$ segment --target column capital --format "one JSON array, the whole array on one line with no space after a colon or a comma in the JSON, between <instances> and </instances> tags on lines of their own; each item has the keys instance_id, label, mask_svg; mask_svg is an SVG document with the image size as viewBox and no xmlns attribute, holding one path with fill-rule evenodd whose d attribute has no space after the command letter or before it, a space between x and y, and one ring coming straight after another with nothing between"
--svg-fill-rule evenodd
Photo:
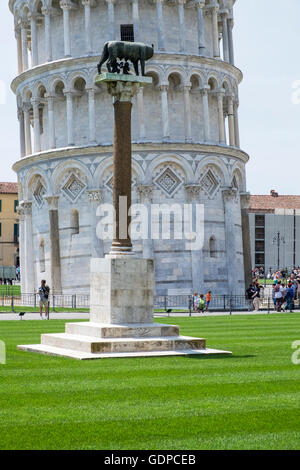
<instances>
[{"instance_id":1,"label":"column capital","mask_svg":"<svg viewBox=\"0 0 300 470\"><path fill-rule=\"evenodd\" d=\"M198 184L187 184L186 183L185 188L188 198L189 201L193 201L199 198L199 196L201 192L201 186Z\"/></svg>"},{"instance_id":2,"label":"column capital","mask_svg":"<svg viewBox=\"0 0 300 470\"><path fill-rule=\"evenodd\" d=\"M52 12L52 7L44 6L46 7L42 7L41 11L44 16L51 16L51 15L53 11Z\"/></svg>"},{"instance_id":3,"label":"column capital","mask_svg":"<svg viewBox=\"0 0 300 470\"><path fill-rule=\"evenodd\" d=\"M184 92L190 92L192 87L190 83L190 86L189 84L185 84L184 86L183 84L183 88L182 86Z\"/></svg>"},{"instance_id":4,"label":"column capital","mask_svg":"<svg viewBox=\"0 0 300 470\"><path fill-rule=\"evenodd\" d=\"M131 102L132 98L138 93L140 88L140 84L139 83L129 82L123 82L119 81L117 82L107 82L107 86L108 92L111 96L113 96L116 101L128 102L129 101Z\"/></svg>"},{"instance_id":5,"label":"column capital","mask_svg":"<svg viewBox=\"0 0 300 470\"><path fill-rule=\"evenodd\" d=\"M99 204L103 202L103 193L101 189L92 189L94 190L89 190L87 191L88 197L88 201L91 203L97 203Z\"/></svg>"},{"instance_id":6,"label":"column capital","mask_svg":"<svg viewBox=\"0 0 300 470\"><path fill-rule=\"evenodd\" d=\"M227 19L227 18L229 14L229 10L225 8L226 9L221 9L219 12L220 15L222 19Z\"/></svg>"},{"instance_id":7,"label":"column capital","mask_svg":"<svg viewBox=\"0 0 300 470\"><path fill-rule=\"evenodd\" d=\"M19 205L18 205L16 209L16 211L19 217L19 221L21 222L24 221L25 214L24 207L23 207Z\"/></svg>"},{"instance_id":8,"label":"column capital","mask_svg":"<svg viewBox=\"0 0 300 470\"><path fill-rule=\"evenodd\" d=\"M222 190L223 197L225 201L229 202L233 202L236 199L238 191L237 188L231 187L223 187Z\"/></svg>"},{"instance_id":9,"label":"column capital","mask_svg":"<svg viewBox=\"0 0 300 470\"><path fill-rule=\"evenodd\" d=\"M31 216L32 214L32 201L28 201L22 200L24 201L20 201L19 204L18 209L19 207L21 212L22 211L24 216Z\"/></svg>"},{"instance_id":10,"label":"column capital","mask_svg":"<svg viewBox=\"0 0 300 470\"><path fill-rule=\"evenodd\" d=\"M70 0L61 0L60 2L60 6L63 10L67 10L76 9L78 8L77 5L76 5Z\"/></svg>"},{"instance_id":11,"label":"column capital","mask_svg":"<svg viewBox=\"0 0 300 470\"><path fill-rule=\"evenodd\" d=\"M205 86L200 89L200 93L203 95L208 95L209 90L210 92L210 88L207 84L207 86Z\"/></svg>"},{"instance_id":12,"label":"column capital","mask_svg":"<svg viewBox=\"0 0 300 470\"><path fill-rule=\"evenodd\" d=\"M21 29L29 29L29 21L22 19L18 21L18 23Z\"/></svg>"},{"instance_id":13,"label":"column capital","mask_svg":"<svg viewBox=\"0 0 300 470\"><path fill-rule=\"evenodd\" d=\"M144 184L139 184L136 189L142 201L144 201L148 200L148 202L151 202L151 200L153 189L152 185Z\"/></svg>"},{"instance_id":14,"label":"column capital","mask_svg":"<svg viewBox=\"0 0 300 470\"><path fill-rule=\"evenodd\" d=\"M183 5L186 4L186 0L177 0L177 1L179 5Z\"/></svg>"},{"instance_id":15,"label":"column capital","mask_svg":"<svg viewBox=\"0 0 300 470\"><path fill-rule=\"evenodd\" d=\"M251 196L250 192L244 192L240 193L241 207L241 209L247 209L249 208L250 198Z\"/></svg>"},{"instance_id":16,"label":"column capital","mask_svg":"<svg viewBox=\"0 0 300 470\"><path fill-rule=\"evenodd\" d=\"M199 8L203 9L205 6L205 0L196 0L196 7Z\"/></svg>"},{"instance_id":17,"label":"column capital","mask_svg":"<svg viewBox=\"0 0 300 470\"><path fill-rule=\"evenodd\" d=\"M43 197L48 204L48 209L51 210L58 210L59 195L53 195L47 196L48 195L44 196Z\"/></svg>"},{"instance_id":18,"label":"column capital","mask_svg":"<svg viewBox=\"0 0 300 470\"><path fill-rule=\"evenodd\" d=\"M162 92L167 92L169 88L169 85L167 84L163 84L159 86L159 90Z\"/></svg>"}]
</instances>

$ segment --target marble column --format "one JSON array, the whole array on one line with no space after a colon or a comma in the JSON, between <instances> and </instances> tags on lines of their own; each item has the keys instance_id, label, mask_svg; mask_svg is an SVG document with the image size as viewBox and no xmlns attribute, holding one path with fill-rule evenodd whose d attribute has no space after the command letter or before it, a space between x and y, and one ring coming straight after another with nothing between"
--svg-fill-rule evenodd
<instances>
[{"instance_id":1,"label":"marble column","mask_svg":"<svg viewBox=\"0 0 300 470\"><path fill-rule=\"evenodd\" d=\"M238 110L239 106L238 102L234 102L234 115L235 133L235 146L239 148L240 148L240 138L239 127L239 123Z\"/></svg>"},{"instance_id":2,"label":"marble column","mask_svg":"<svg viewBox=\"0 0 300 470\"><path fill-rule=\"evenodd\" d=\"M21 32L22 52L22 57L23 71L26 71L28 68L28 25L26 22L22 22L21 25Z\"/></svg>"},{"instance_id":3,"label":"marble column","mask_svg":"<svg viewBox=\"0 0 300 470\"><path fill-rule=\"evenodd\" d=\"M234 221L235 219L235 207L237 195L237 189L235 188L229 187L222 190L224 206L225 218L225 230L226 252L228 275L228 293L235 294L238 290L238 274L236 259L236 241L235 236L236 230Z\"/></svg>"},{"instance_id":4,"label":"marble column","mask_svg":"<svg viewBox=\"0 0 300 470\"><path fill-rule=\"evenodd\" d=\"M179 52L184 52L185 50L185 20L184 7L186 0L178 0L178 7L179 27Z\"/></svg>"},{"instance_id":5,"label":"marble column","mask_svg":"<svg viewBox=\"0 0 300 470\"><path fill-rule=\"evenodd\" d=\"M22 159L26 154L25 135L25 129L24 112L22 108L18 108L19 129L20 139L20 153Z\"/></svg>"},{"instance_id":6,"label":"marble column","mask_svg":"<svg viewBox=\"0 0 300 470\"><path fill-rule=\"evenodd\" d=\"M165 37L164 26L163 5L163 0L156 0L157 21L157 25L158 43L158 50L160 51L164 51L165 49Z\"/></svg>"},{"instance_id":7,"label":"marble column","mask_svg":"<svg viewBox=\"0 0 300 470\"><path fill-rule=\"evenodd\" d=\"M96 92L94 88L89 88L85 90L88 92L89 113L89 143L95 145L96 143L96 126L95 105L95 92Z\"/></svg>"},{"instance_id":8,"label":"marble column","mask_svg":"<svg viewBox=\"0 0 300 470\"><path fill-rule=\"evenodd\" d=\"M35 280L34 259L33 241L32 224L32 201L23 201L19 204L24 211L24 247L26 247L24 258L25 262L25 273L23 273L23 277L25 275L25 294L32 294L36 292Z\"/></svg>"},{"instance_id":9,"label":"marble column","mask_svg":"<svg viewBox=\"0 0 300 470\"><path fill-rule=\"evenodd\" d=\"M201 89L202 99L203 114L204 120L204 142L209 142L210 140L210 120L209 109L208 96L208 92L210 89L210 87L206 86Z\"/></svg>"},{"instance_id":10,"label":"marble column","mask_svg":"<svg viewBox=\"0 0 300 470\"><path fill-rule=\"evenodd\" d=\"M233 23L233 18L230 18L227 20L228 24L228 34L229 52L229 60L230 64L234 65L235 64L234 55L234 51L233 32L233 27L234 21Z\"/></svg>"},{"instance_id":11,"label":"marble column","mask_svg":"<svg viewBox=\"0 0 300 470\"><path fill-rule=\"evenodd\" d=\"M46 99L47 99L48 111L48 128L49 144L49 148L53 150L56 146L55 135L55 131L54 110L54 96L49 95L45 95Z\"/></svg>"},{"instance_id":12,"label":"marble column","mask_svg":"<svg viewBox=\"0 0 300 470\"><path fill-rule=\"evenodd\" d=\"M140 30L139 11L139 0L132 0L132 14L134 29L134 38L135 42L139 42L140 40Z\"/></svg>"},{"instance_id":13,"label":"marble column","mask_svg":"<svg viewBox=\"0 0 300 470\"><path fill-rule=\"evenodd\" d=\"M205 37L204 22L203 9L205 6L205 0L197 0L196 7L197 7L198 27L198 47L199 55L201 56L206 56Z\"/></svg>"},{"instance_id":14,"label":"marble column","mask_svg":"<svg viewBox=\"0 0 300 470\"><path fill-rule=\"evenodd\" d=\"M29 103L25 103L24 106L24 117L25 137L25 143L26 155L31 155L32 153L31 133L31 129L30 114L31 104Z\"/></svg>"},{"instance_id":15,"label":"marble column","mask_svg":"<svg viewBox=\"0 0 300 470\"><path fill-rule=\"evenodd\" d=\"M152 194L153 190L152 185L142 184L137 185L137 191L139 195L140 204L142 204L146 207L148 216L148 238L142 240L143 252L143 259L154 259L154 250L153 241L151 237L151 212Z\"/></svg>"},{"instance_id":16,"label":"marble column","mask_svg":"<svg viewBox=\"0 0 300 470\"><path fill-rule=\"evenodd\" d=\"M91 0L82 0L82 5L84 6L85 18L85 34L86 50L86 54L90 55L91 53L92 55L92 49L91 28Z\"/></svg>"},{"instance_id":17,"label":"marble column","mask_svg":"<svg viewBox=\"0 0 300 470\"><path fill-rule=\"evenodd\" d=\"M222 144L226 144L226 140L225 123L224 114L223 101L225 94L225 90L221 90L217 93L218 107L218 111L219 131L219 142Z\"/></svg>"},{"instance_id":18,"label":"marble column","mask_svg":"<svg viewBox=\"0 0 300 470\"><path fill-rule=\"evenodd\" d=\"M139 131L139 136L140 140L146 139L145 138L146 135L145 130L145 124L144 105L144 100L143 87L141 87L139 92L137 96L138 110Z\"/></svg>"},{"instance_id":19,"label":"marble column","mask_svg":"<svg viewBox=\"0 0 300 470\"><path fill-rule=\"evenodd\" d=\"M169 134L169 121L168 100L168 85L162 85L160 86L161 96L162 116L162 121L163 139L165 140L169 139L170 135Z\"/></svg>"},{"instance_id":20,"label":"marble column","mask_svg":"<svg viewBox=\"0 0 300 470\"><path fill-rule=\"evenodd\" d=\"M26 293L26 286L25 282L26 278L26 273L25 252L26 254L25 245L25 213L24 208L21 204L21 201L18 207L17 206L17 211L19 218L19 252L20 262L21 284L21 293Z\"/></svg>"},{"instance_id":21,"label":"marble column","mask_svg":"<svg viewBox=\"0 0 300 470\"><path fill-rule=\"evenodd\" d=\"M252 269L251 250L250 233L249 212L250 193L240 193L241 216L242 226L243 250L244 261L244 265L245 285L247 289L251 282L252 284Z\"/></svg>"},{"instance_id":22,"label":"marble column","mask_svg":"<svg viewBox=\"0 0 300 470\"><path fill-rule=\"evenodd\" d=\"M73 95L71 91L66 91L64 93L66 97L66 104L67 124L67 144L68 146L72 146L74 145L73 124Z\"/></svg>"},{"instance_id":23,"label":"marble column","mask_svg":"<svg viewBox=\"0 0 300 470\"><path fill-rule=\"evenodd\" d=\"M40 104L39 100L32 100L31 102L33 107L34 123L34 152L37 153L41 151L41 148L40 123L39 108Z\"/></svg>"},{"instance_id":24,"label":"marble column","mask_svg":"<svg viewBox=\"0 0 300 470\"><path fill-rule=\"evenodd\" d=\"M49 216L49 226L50 248L50 262L51 282L50 286L52 294L57 294L58 295L62 293L61 270L60 242L59 231L59 219L58 210L59 196L44 196L44 199L48 202Z\"/></svg>"},{"instance_id":25,"label":"marble column","mask_svg":"<svg viewBox=\"0 0 300 470\"><path fill-rule=\"evenodd\" d=\"M228 27L228 21L227 23L228 11L226 10L222 10L221 13L222 25L223 45L223 59L225 62L229 62L229 46Z\"/></svg>"},{"instance_id":26,"label":"marble column","mask_svg":"<svg viewBox=\"0 0 300 470\"><path fill-rule=\"evenodd\" d=\"M17 47L18 65L18 74L20 74L23 72L23 68L22 49L22 42L21 31L19 28L15 30L15 34L17 43Z\"/></svg>"},{"instance_id":27,"label":"marble column","mask_svg":"<svg viewBox=\"0 0 300 470\"><path fill-rule=\"evenodd\" d=\"M108 8L108 40L111 41L115 39L115 21L114 6L115 0L106 0Z\"/></svg>"},{"instance_id":28,"label":"marble column","mask_svg":"<svg viewBox=\"0 0 300 470\"><path fill-rule=\"evenodd\" d=\"M212 18L213 38L213 52L214 58L220 59L219 33L218 26L218 15L219 7L215 1L213 1L211 9Z\"/></svg>"},{"instance_id":29,"label":"marble column","mask_svg":"<svg viewBox=\"0 0 300 470\"><path fill-rule=\"evenodd\" d=\"M233 96L228 96L228 109L229 129L229 140L230 146L235 146L235 123L233 105Z\"/></svg>"},{"instance_id":30,"label":"marble column","mask_svg":"<svg viewBox=\"0 0 300 470\"><path fill-rule=\"evenodd\" d=\"M98 189L94 189L96 190L91 190L87 191L88 195L88 199L90 204L91 213L90 211L91 238L91 254L92 258L104 258L104 247L103 240L99 239L97 235L97 219L96 214L97 208L102 202L102 190Z\"/></svg>"},{"instance_id":31,"label":"marble column","mask_svg":"<svg viewBox=\"0 0 300 470\"><path fill-rule=\"evenodd\" d=\"M32 65L33 67L38 65L38 45L37 30L37 26L36 17L33 15L30 16L31 32L31 43L32 61Z\"/></svg>"},{"instance_id":32,"label":"marble column","mask_svg":"<svg viewBox=\"0 0 300 470\"><path fill-rule=\"evenodd\" d=\"M45 37L45 46L46 62L48 62L52 61L52 54L51 33L51 9L48 7L42 9L42 12L44 16Z\"/></svg>"},{"instance_id":33,"label":"marble column","mask_svg":"<svg viewBox=\"0 0 300 470\"><path fill-rule=\"evenodd\" d=\"M192 284L193 293L204 293L204 274L203 249L199 250L190 250L191 256ZM196 184L190 184L185 186L187 197L187 202L193 205L200 204L201 187ZM196 225L196 217L195 210L193 210L192 215L193 218L190 222L190 230L191 234L195 229Z\"/></svg>"},{"instance_id":34,"label":"marble column","mask_svg":"<svg viewBox=\"0 0 300 470\"><path fill-rule=\"evenodd\" d=\"M70 27L70 10L73 8L68 0L62 0L64 1L60 1L60 7L62 8L63 12L64 37L64 53L65 57L70 57L71 55L71 48Z\"/></svg>"},{"instance_id":35,"label":"marble column","mask_svg":"<svg viewBox=\"0 0 300 470\"><path fill-rule=\"evenodd\" d=\"M191 111L190 94L191 87L190 85L186 85L185 87L184 85L184 101L185 121L184 119L185 125L185 138L187 141L191 141L192 139L191 115Z\"/></svg>"}]
</instances>

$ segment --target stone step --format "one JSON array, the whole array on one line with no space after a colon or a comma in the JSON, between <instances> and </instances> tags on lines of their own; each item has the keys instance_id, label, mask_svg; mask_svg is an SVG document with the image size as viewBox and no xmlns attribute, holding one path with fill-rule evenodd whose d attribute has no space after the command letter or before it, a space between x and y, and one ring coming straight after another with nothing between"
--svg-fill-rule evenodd
<instances>
[{"instance_id":1,"label":"stone step","mask_svg":"<svg viewBox=\"0 0 300 470\"><path fill-rule=\"evenodd\" d=\"M89 336L101 338L135 338L179 336L179 327L174 325L154 324L129 324L123 325L104 324L92 322L84 322L70 323L66 324L66 333L76 335Z\"/></svg>"},{"instance_id":2,"label":"stone step","mask_svg":"<svg viewBox=\"0 0 300 470\"><path fill-rule=\"evenodd\" d=\"M180 356L200 355L203 356L228 355L233 354L229 351L210 349L191 349L171 351L142 351L136 352L114 353L89 353L68 349L38 344L34 344L32 345L20 345L16 348L23 351L38 353L75 359L80 360L87 360L111 358L157 357Z\"/></svg>"},{"instance_id":3,"label":"stone step","mask_svg":"<svg viewBox=\"0 0 300 470\"><path fill-rule=\"evenodd\" d=\"M66 333L59 333L57 334L43 334L41 337L41 344L45 346L51 346L59 348L75 350L90 353L119 353L132 352L155 351L168 351L200 349L205 349L206 345L206 340L201 338L186 337L182 336L168 337L117 338L103 338L99 341L99 337L93 337L78 335L73 335Z\"/></svg>"}]
</instances>

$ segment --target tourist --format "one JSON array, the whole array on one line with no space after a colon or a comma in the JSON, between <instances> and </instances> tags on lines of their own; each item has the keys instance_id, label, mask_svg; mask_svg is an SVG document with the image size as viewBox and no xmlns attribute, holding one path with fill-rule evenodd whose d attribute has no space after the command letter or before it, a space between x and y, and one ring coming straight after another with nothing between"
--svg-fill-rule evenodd
<instances>
[{"instance_id":1,"label":"tourist","mask_svg":"<svg viewBox=\"0 0 300 470\"><path fill-rule=\"evenodd\" d=\"M260 287L258 283L256 283L254 287L254 293L252 298L253 302L254 309L255 311L259 311L260 305Z\"/></svg>"},{"instance_id":2,"label":"tourist","mask_svg":"<svg viewBox=\"0 0 300 470\"><path fill-rule=\"evenodd\" d=\"M206 310L207 312L212 298L211 291L208 291L208 292L205 297L206 305Z\"/></svg>"},{"instance_id":3,"label":"tourist","mask_svg":"<svg viewBox=\"0 0 300 470\"><path fill-rule=\"evenodd\" d=\"M198 293L194 293L193 300L193 306L194 312L197 312L198 308L199 300L200 298Z\"/></svg>"},{"instance_id":4,"label":"tourist","mask_svg":"<svg viewBox=\"0 0 300 470\"><path fill-rule=\"evenodd\" d=\"M252 311L253 297L255 293L254 287L251 283L246 291L246 298L248 301L248 311Z\"/></svg>"},{"instance_id":5,"label":"tourist","mask_svg":"<svg viewBox=\"0 0 300 470\"><path fill-rule=\"evenodd\" d=\"M204 296L205 295L201 294L199 300L197 309L198 313L203 313L205 309L205 303Z\"/></svg>"},{"instance_id":6,"label":"tourist","mask_svg":"<svg viewBox=\"0 0 300 470\"><path fill-rule=\"evenodd\" d=\"M45 319L49 319L49 297L50 289L45 280L41 280L41 285L38 290L38 294L40 295L40 317L42 320L43 316L43 307L45 307Z\"/></svg>"},{"instance_id":7,"label":"tourist","mask_svg":"<svg viewBox=\"0 0 300 470\"><path fill-rule=\"evenodd\" d=\"M294 294L294 290L291 282L289 282L285 294L285 298L287 305L286 303L286 308L290 310L290 314L291 313L293 312Z\"/></svg>"},{"instance_id":8,"label":"tourist","mask_svg":"<svg viewBox=\"0 0 300 470\"><path fill-rule=\"evenodd\" d=\"M274 291L276 302L276 308L277 312L281 312L282 306L284 299L283 294L283 290L284 290L281 284L281 281L278 281L277 285L275 286Z\"/></svg>"}]
</instances>

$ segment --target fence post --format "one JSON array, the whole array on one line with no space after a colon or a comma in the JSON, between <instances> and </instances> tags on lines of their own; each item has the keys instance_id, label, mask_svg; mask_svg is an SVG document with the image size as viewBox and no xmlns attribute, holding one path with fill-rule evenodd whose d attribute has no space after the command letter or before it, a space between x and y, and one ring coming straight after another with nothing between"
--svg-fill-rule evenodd
<instances>
[{"instance_id":1,"label":"fence post","mask_svg":"<svg viewBox=\"0 0 300 470\"><path fill-rule=\"evenodd\" d=\"M166 313L167 310L167 296L165 296L164 299L164 307Z\"/></svg>"},{"instance_id":2,"label":"fence post","mask_svg":"<svg viewBox=\"0 0 300 470\"><path fill-rule=\"evenodd\" d=\"M12 312L14 312L15 314L14 305L14 297L12 294L11 300L11 304Z\"/></svg>"},{"instance_id":3,"label":"fence post","mask_svg":"<svg viewBox=\"0 0 300 470\"><path fill-rule=\"evenodd\" d=\"M232 315L232 293L230 296L230 315Z\"/></svg>"},{"instance_id":4,"label":"fence post","mask_svg":"<svg viewBox=\"0 0 300 470\"><path fill-rule=\"evenodd\" d=\"M53 312L57 311L55 309L55 295L53 295L52 298L53 307L51 308L53 308Z\"/></svg>"},{"instance_id":5,"label":"fence post","mask_svg":"<svg viewBox=\"0 0 300 470\"><path fill-rule=\"evenodd\" d=\"M34 295L34 308L36 308L37 307L36 294L32 294Z\"/></svg>"},{"instance_id":6,"label":"fence post","mask_svg":"<svg viewBox=\"0 0 300 470\"><path fill-rule=\"evenodd\" d=\"M270 298L268 295L268 314L270 314Z\"/></svg>"},{"instance_id":7,"label":"fence post","mask_svg":"<svg viewBox=\"0 0 300 470\"><path fill-rule=\"evenodd\" d=\"M223 301L224 313L226 310L226 295L224 295L223 297Z\"/></svg>"},{"instance_id":8,"label":"fence post","mask_svg":"<svg viewBox=\"0 0 300 470\"><path fill-rule=\"evenodd\" d=\"M77 296L75 293L74 298L74 309L78 308L77 307Z\"/></svg>"},{"instance_id":9,"label":"fence post","mask_svg":"<svg viewBox=\"0 0 300 470\"><path fill-rule=\"evenodd\" d=\"M192 314L192 309L193 297L191 296L189 296L189 315L191 318Z\"/></svg>"}]
</instances>

